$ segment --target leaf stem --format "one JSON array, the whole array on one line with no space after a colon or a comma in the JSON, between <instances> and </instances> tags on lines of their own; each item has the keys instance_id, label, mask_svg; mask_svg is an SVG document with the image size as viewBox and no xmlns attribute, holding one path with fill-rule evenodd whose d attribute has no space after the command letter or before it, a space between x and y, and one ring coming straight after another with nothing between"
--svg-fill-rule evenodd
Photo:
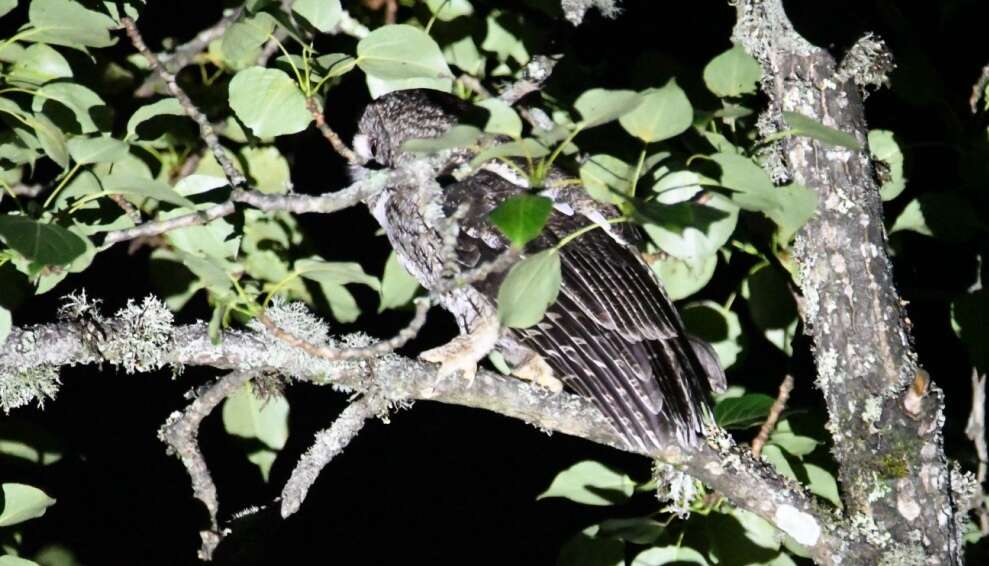
<instances>
[{"instance_id":1,"label":"leaf stem","mask_svg":"<svg viewBox=\"0 0 989 566\"><path fill-rule=\"evenodd\" d=\"M50 205L58 194L66 185L70 179L72 179L81 166L81 163L77 162L62 179L53 191L45 201L43 206L46 208Z\"/></svg>"},{"instance_id":2,"label":"leaf stem","mask_svg":"<svg viewBox=\"0 0 989 566\"><path fill-rule=\"evenodd\" d=\"M603 228L602 224L595 222L581 228L564 237L559 243L552 248L553 252L558 252L567 244L586 233L598 228ZM606 223L610 225L618 224L627 222L632 219L626 215L613 218L606 219Z\"/></svg>"}]
</instances>

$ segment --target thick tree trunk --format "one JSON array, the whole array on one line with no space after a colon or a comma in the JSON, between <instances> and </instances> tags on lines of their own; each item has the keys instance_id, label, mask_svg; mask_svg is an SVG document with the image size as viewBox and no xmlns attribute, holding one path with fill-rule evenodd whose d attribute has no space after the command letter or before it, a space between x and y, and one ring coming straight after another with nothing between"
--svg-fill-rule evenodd
<instances>
[{"instance_id":1,"label":"thick tree trunk","mask_svg":"<svg viewBox=\"0 0 989 566\"><path fill-rule=\"evenodd\" d=\"M847 518L876 551L857 557L855 563L889 563L896 558L912 558L909 563L950 564L961 563L961 546L953 479L942 445L943 396L918 366L901 300L896 291L886 247L881 201L869 153L830 145L809 138L785 137L765 164L776 181L791 179L818 192L818 212L796 237L795 252L803 298L802 315L813 344L818 371L817 384L826 401ZM811 45L794 30L783 10L781 0L740 0L734 38L759 60L763 68L763 88L771 103L761 121L763 136L788 129L782 112L797 112L852 135L866 147L867 132L861 88L879 81L890 63L883 44L867 36L849 52L840 66L826 50Z\"/></svg>"}]
</instances>

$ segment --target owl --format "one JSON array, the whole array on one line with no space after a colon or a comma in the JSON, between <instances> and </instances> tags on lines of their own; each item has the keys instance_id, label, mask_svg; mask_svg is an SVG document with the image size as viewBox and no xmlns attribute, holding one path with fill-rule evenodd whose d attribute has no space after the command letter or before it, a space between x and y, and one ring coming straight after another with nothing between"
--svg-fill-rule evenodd
<instances>
[{"instance_id":1,"label":"owl","mask_svg":"<svg viewBox=\"0 0 989 566\"><path fill-rule=\"evenodd\" d=\"M446 286L438 301L456 320L461 334L447 344L420 354L421 359L441 363L440 373L473 376L479 361L493 351L500 352L516 377L527 379L555 391L565 388L592 401L628 444L638 450L651 451L676 443L687 448L697 443L711 417L711 389L723 387L724 375L710 346L687 335L679 315L653 272L640 255L641 236L635 226L607 222L620 214L615 207L592 200L579 182L554 166L537 188L515 168L491 161L457 180L450 174L471 160L477 149L461 148L442 151L426 176L406 175L407 181L386 187L365 202L386 233L400 263L427 289L437 288L453 267L467 271L500 257L512 244L489 219L491 212L509 198L528 193L550 198L554 207L540 235L525 246L523 255L551 248L567 236L594 223L601 228L589 230L560 249L561 284L557 299L537 324L524 329L502 327L497 316L497 297L505 272L492 273L484 279L459 287ZM420 89L392 92L371 102L363 113L352 146L366 164L352 168L355 179L363 178L371 168L407 169L424 160L423 155L403 150L405 141L436 138L475 116L479 109L445 92ZM456 215L456 232L450 234L451 216Z\"/></svg>"}]
</instances>

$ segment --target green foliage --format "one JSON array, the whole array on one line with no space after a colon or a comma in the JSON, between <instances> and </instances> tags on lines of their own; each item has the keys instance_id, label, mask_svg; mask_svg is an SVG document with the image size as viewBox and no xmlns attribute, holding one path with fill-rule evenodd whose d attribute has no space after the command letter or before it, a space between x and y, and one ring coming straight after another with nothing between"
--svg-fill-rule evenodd
<instances>
[{"instance_id":1,"label":"green foliage","mask_svg":"<svg viewBox=\"0 0 989 566\"><path fill-rule=\"evenodd\" d=\"M552 199L531 195L521 195L507 200L498 206L490 215L491 220L509 239L515 247L521 249L530 241L538 236L552 211Z\"/></svg>"},{"instance_id":2,"label":"green foliage","mask_svg":"<svg viewBox=\"0 0 989 566\"><path fill-rule=\"evenodd\" d=\"M662 88L649 90L642 93L641 103L631 111L619 117L619 121L626 131L646 143L657 142L677 136L687 130L693 122L693 111L689 100L674 80L672 80Z\"/></svg>"},{"instance_id":3,"label":"green foliage","mask_svg":"<svg viewBox=\"0 0 989 566\"><path fill-rule=\"evenodd\" d=\"M289 434L288 425L289 404L281 395L260 400L249 382L226 399L222 409L222 419L226 433L250 442L245 443L249 460L259 468L263 477L267 481L271 466L280 450L284 447Z\"/></svg>"},{"instance_id":4,"label":"green foliage","mask_svg":"<svg viewBox=\"0 0 989 566\"><path fill-rule=\"evenodd\" d=\"M503 325L513 328L524 328L535 325L542 319L548 307L555 302L561 284L561 269L559 253L554 248L529 256L515 264L509 272L499 289L497 300L498 304L498 317Z\"/></svg>"},{"instance_id":5,"label":"green foliage","mask_svg":"<svg viewBox=\"0 0 989 566\"><path fill-rule=\"evenodd\" d=\"M45 514L46 509L54 504L55 500L51 498L39 489L31 486L17 483L2 483L2 496L0 510L0 527L6 527L39 517Z\"/></svg>"},{"instance_id":6,"label":"green foliage","mask_svg":"<svg viewBox=\"0 0 989 566\"><path fill-rule=\"evenodd\" d=\"M18 252L28 259L42 265L66 265L84 253L86 249L85 242L76 234L56 224L43 223L24 216L4 215L0 217L0 238L12 249Z\"/></svg>"},{"instance_id":7,"label":"green foliage","mask_svg":"<svg viewBox=\"0 0 989 566\"><path fill-rule=\"evenodd\" d=\"M547 490L540 494L536 499L559 497L587 505L610 505L621 502L628 498L633 492L635 485L628 476L618 473L595 461L582 461L559 473Z\"/></svg>"},{"instance_id":8,"label":"green foliage","mask_svg":"<svg viewBox=\"0 0 989 566\"><path fill-rule=\"evenodd\" d=\"M253 67L240 72L230 81L230 106L240 120L259 137L271 137L295 133L305 129L312 120L312 116L306 108L305 98L295 82L283 71Z\"/></svg>"},{"instance_id":9,"label":"green foliage","mask_svg":"<svg viewBox=\"0 0 989 566\"><path fill-rule=\"evenodd\" d=\"M858 150L862 148L861 144L852 135L824 125L817 121L800 113L784 111L783 116L790 128L789 134L809 137L827 144Z\"/></svg>"},{"instance_id":10,"label":"green foliage","mask_svg":"<svg viewBox=\"0 0 989 566\"><path fill-rule=\"evenodd\" d=\"M761 69L759 63L740 45L735 44L732 48L717 56L704 68L703 73L704 82L709 90L719 97L737 97L742 95L754 93L761 78Z\"/></svg>"}]
</instances>

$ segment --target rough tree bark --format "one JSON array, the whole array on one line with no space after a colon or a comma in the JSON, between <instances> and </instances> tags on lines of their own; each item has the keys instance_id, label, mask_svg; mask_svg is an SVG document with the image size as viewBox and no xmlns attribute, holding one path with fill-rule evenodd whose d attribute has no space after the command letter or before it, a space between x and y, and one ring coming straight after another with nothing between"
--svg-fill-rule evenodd
<instances>
[{"instance_id":1,"label":"rough tree bark","mask_svg":"<svg viewBox=\"0 0 989 566\"><path fill-rule=\"evenodd\" d=\"M828 145L807 137L790 137L781 140L765 164L777 181L791 179L817 191L818 212L796 237L795 257L799 265L799 285L803 295L802 316L813 343L818 372L816 383L826 402L845 511L850 521L872 545L868 553L854 556L856 563L892 563L911 558L913 563L960 564L962 552L956 491L964 482L945 458L942 439L943 395L918 365L902 303L897 293L887 252L880 195L869 153ZM787 129L783 111L797 112L855 136L865 147L867 135L862 89L882 81L892 64L883 44L869 36L862 38L838 64L826 50L812 45L797 33L784 12L781 0L739 0L734 36L763 66L762 88L770 104L760 123L763 136Z\"/></svg>"}]
</instances>

